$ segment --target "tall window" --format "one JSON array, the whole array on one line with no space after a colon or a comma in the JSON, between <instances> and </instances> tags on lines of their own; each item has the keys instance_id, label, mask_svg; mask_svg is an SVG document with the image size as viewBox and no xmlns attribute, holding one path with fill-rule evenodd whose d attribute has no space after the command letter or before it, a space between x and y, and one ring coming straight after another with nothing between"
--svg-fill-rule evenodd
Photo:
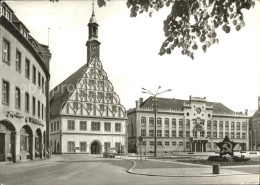
<instances>
[{"instance_id":1,"label":"tall window","mask_svg":"<svg viewBox=\"0 0 260 185\"><path fill-rule=\"evenodd\" d=\"M169 137L169 130L165 130L164 133L164 135L165 137Z\"/></svg>"},{"instance_id":2,"label":"tall window","mask_svg":"<svg viewBox=\"0 0 260 185\"><path fill-rule=\"evenodd\" d=\"M17 87L16 86L15 93L15 106L16 108L20 108L21 106L21 96L20 89Z\"/></svg>"},{"instance_id":3,"label":"tall window","mask_svg":"<svg viewBox=\"0 0 260 185\"><path fill-rule=\"evenodd\" d=\"M176 119L174 117L172 120L172 129L176 129Z\"/></svg>"},{"instance_id":4,"label":"tall window","mask_svg":"<svg viewBox=\"0 0 260 185\"><path fill-rule=\"evenodd\" d=\"M234 130L235 126L235 123L233 122L231 122L231 130Z\"/></svg>"},{"instance_id":5,"label":"tall window","mask_svg":"<svg viewBox=\"0 0 260 185\"><path fill-rule=\"evenodd\" d=\"M75 152L75 142L73 141L68 141L67 145L68 143L67 152Z\"/></svg>"},{"instance_id":6,"label":"tall window","mask_svg":"<svg viewBox=\"0 0 260 185\"><path fill-rule=\"evenodd\" d=\"M56 131L56 122L52 123L54 124L53 128L54 126L53 131Z\"/></svg>"},{"instance_id":7,"label":"tall window","mask_svg":"<svg viewBox=\"0 0 260 185\"><path fill-rule=\"evenodd\" d=\"M9 88L9 83L5 81L3 81L2 94L2 100L4 104L9 104L9 92L10 86Z\"/></svg>"},{"instance_id":8,"label":"tall window","mask_svg":"<svg viewBox=\"0 0 260 185\"><path fill-rule=\"evenodd\" d=\"M186 137L190 137L190 131L186 131Z\"/></svg>"},{"instance_id":9,"label":"tall window","mask_svg":"<svg viewBox=\"0 0 260 185\"><path fill-rule=\"evenodd\" d=\"M219 124L219 130L223 130L223 121L220 121Z\"/></svg>"},{"instance_id":10,"label":"tall window","mask_svg":"<svg viewBox=\"0 0 260 185\"><path fill-rule=\"evenodd\" d=\"M2 55L3 62L5 62L9 64L10 64L10 45L9 41L8 41L4 39L3 42L3 49L2 53L3 57Z\"/></svg>"},{"instance_id":11,"label":"tall window","mask_svg":"<svg viewBox=\"0 0 260 185\"><path fill-rule=\"evenodd\" d=\"M165 118L164 120L165 128L166 126L167 124L169 128L169 118Z\"/></svg>"},{"instance_id":12,"label":"tall window","mask_svg":"<svg viewBox=\"0 0 260 185\"><path fill-rule=\"evenodd\" d=\"M154 137L154 130L149 130L149 137Z\"/></svg>"},{"instance_id":13,"label":"tall window","mask_svg":"<svg viewBox=\"0 0 260 185\"><path fill-rule=\"evenodd\" d=\"M179 131L179 137L183 137L183 131Z\"/></svg>"},{"instance_id":14,"label":"tall window","mask_svg":"<svg viewBox=\"0 0 260 185\"><path fill-rule=\"evenodd\" d=\"M225 123L225 129L226 131L229 130L229 122L227 120Z\"/></svg>"},{"instance_id":15,"label":"tall window","mask_svg":"<svg viewBox=\"0 0 260 185\"><path fill-rule=\"evenodd\" d=\"M41 110L40 111L41 105L39 100L38 103L38 118L40 118Z\"/></svg>"},{"instance_id":16,"label":"tall window","mask_svg":"<svg viewBox=\"0 0 260 185\"><path fill-rule=\"evenodd\" d=\"M207 122L207 130L211 130L211 121L209 119Z\"/></svg>"},{"instance_id":17,"label":"tall window","mask_svg":"<svg viewBox=\"0 0 260 185\"><path fill-rule=\"evenodd\" d=\"M219 138L223 138L223 132L219 132Z\"/></svg>"},{"instance_id":18,"label":"tall window","mask_svg":"<svg viewBox=\"0 0 260 185\"><path fill-rule=\"evenodd\" d=\"M240 130L240 122L237 122L236 125L236 130Z\"/></svg>"},{"instance_id":19,"label":"tall window","mask_svg":"<svg viewBox=\"0 0 260 185\"><path fill-rule=\"evenodd\" d=\"M80 152L86 152L87 147L87 143L85 142L80 142Z\"/></svg>"},{"instance_id":20,"label":"tall window","mask_svg":"<svg viewBox=\"0 0 260 185\"><path fill-rule=\"evenodd\" d=\"M149 117L149 127L154 127L154 118L153 117Z\"/></svg>"},{"instance_id":21,"label":"tall window","mask_svg":"<svg viewBox=\"0 0 260 185\"><path fill-rule=\"evenodd\" d=\"M38 72L38 86L41 87L41 74L42 73Z\"/></svg>"},{"instance_id":22,"label":"tall window","mask_svg":"<svg viewBox=\"0 0 260 185\"><path fill-rule=\"evenodd\" d=\"M100 131L100 122L91 122L91 130L94 131Z\"/></svg>"},{"instance_id":23,"label":"tall window","mask_svg":"<svg viewBox=\"0 0 260 185\"><path fill-rule=\"evenodd\" d=\"M172 137L176 137L176 130L172 130Z\"/></svg>"},{"instance_id":24,"label":"tall window","mask_svg":"<svg viewBox=\"0 0 260 185\"><path fill-rule=\"evenodd\" d=\"M57 130L61 129L60 128L60 124L58 120L57 122Z\"/></svg>"},{"instance_id":25,"label":"tall window","mask_svg":"<svg viewBox=\"0 0 260 185\"><path fill-rule=\"evenodd\" d=\"M110 142L104 142L104 144L105 150L111 149L110 148Z\"/></svg>"},{"instance_id":26,"label":"tall window","mask_svg":"<svg viewBox=\"0 0 260 185\"><path fill-rule=\"evenodd\" d=\"M146 127L146 117L141 117L141 127Z\"/></svg>"},{"instance_id":27,"label":"tall window","mask_svg":"<svg viewBox=\"0 0 260 185\"><path fill-rule=\"evenodd\" d=\"M33 76L32 80L35 85L36 83L36 68L37 67L33 66Z\"/></svg>"},{"instance_id":28,"label":"tall window","mask_svg":"<svg viewBox=\"0 0 260 185\"><path fill-rule=\"evenodd\" d=\"M75 130L75 120L68 120L67 123L67 130Z\"/></svg>"},{"instance_id":29,"label":"tall window","mask_svg":"<svg viewBox=\"0 0 260 185\"><path fill-rule=\"evenodd\" d=\"M17 49L16 51L16 70L19 72L21 72L21 54Z\"/></svg>"},{"instance_id":30,"label":"tall window","mask_svg":"<svg viewBox=\"0 0 260 185\"><path fill-rule=\"evenodd\" d=\"M186 129L189 130L190 128L190 120L188 119L186 119Z\"/></svg>"},{"instance_id":31,"label":"tall window","mask_svg":"<svg viewBox=\"0 0 260 185\"><path fill-rule=\"evenodd\" d=\"M117 132L121 132L121 123L115 123L115 131Z\"/></svg>"},{"instance_id":32,"label":"tall window","mask_svg":"<svg viewBox=\"0 0 260 185\"><path fill-rule=\"evenodd\" d=\"M42 114L41 112L42 119L43 121L44 117L44 105L42 104L41 108Z\"/></svg>"},{"instance_id":33,"label":"tall window","mask_svg":"<svg viewBox=\"0 0 260 185\"><path fill-rule=\"evenodd\" d=\"M243 121L242 126L242 130L246 130L246 125Z\"/></svg>"},{"instance_id":34,"label":"tall window","mask_svg":"<svg viewBox=\"0 0 260 185\"><path fill-rule=\"evenodd\" d=\"M111 131L111 123L109 122L105 122L104 125L105 129L103 130L107 131Z\"/></svg>"},{"instance_id":35,"label":"tall window","mask_svg":"<svg viewBox=\"0 0 260 185\"><path fill-rule=\"evenodd\" d=\"M28 112L29 112L29 93L25 93L25 111Z\"/></svg>"},{"instance_id":36,"label":"tall window","mask_svg":"<svg viewBox=\"0 0 260 185\"><path fill-rule=\"evenodd\" d=\"M25 66L25 75L29 80L30 76L30 62L26 57Z\"/></svg>"},{"instance_id":37,"label":"tall window","mask_svg":"<svg viewBox=\"0 0 260 185\"><path fill-rule=\"evenodd\" d=\"M43 76L42 79L42 93L45 93L45 80Z\"/></svg>"},{"instance_id":38,"label":"tall window","mask_svg":"<svg viewBox=\"0 0 260 185\"><path fill-rule=\"evenodd\" d=\"M52 127L54 127L52 122L51 124L51 132L53 132L54 128Z\"/></svg>"},{"instance_id":39,"label":"tall window","mask_svg":"<svg viewBox=\"0 0 260 185\"><path fill-rule=\"evenodd\" d=\"M33 105L32 104L33 109L33 113L31 114L35 115L36 113L36 100L34 96L33 99L32 103Z\"/></svg>"},{"instance_id":40,"label":"tall window","mask_svg":"<svg viewBox=\"0 0 260 185\"><path fill-rule=\"evenodd\" d=\"M162 137L162 130L157 130L157 137Z\"/></svg>"},{"instance_id":41,"label":"tall window","mask_svg":"<svg viewBox=\"0 0 260 185\"><path fill-rule=\"evenodd\" d=\"M141 129L141 136L145 137L146 135L146 130L145 129Z\"/></svg>"},{"instance_id":42,"label":"tall window","mask_svg":"<svg viewBox=\"0 0 260 185\"><path fill-rule=\"evenodd\" d=\"M217 121L213 121L213 129L216 130L217 130Z\"/></svg>"},{"instance_id":43,"label":"tall window","mask_svg":"<svg viewBox=\"0 0 260 185\"><path fill-rule=\"evenodd\" d=\"M240 139L238 138L240 138L240 133L238 131L236 134L236 138Z\"/></svg>"},{"instance_id":44,"label":"tall window","mask_svg":"<svg viewBox=\"0 0 260 185\"><path fill-rule=\"evenodd\" d=\"M87 122L85 121L80 121L80 130L85 131L87 130Z\"/></svg>"},{"instance_id":45,"label":"tall window","mask_svg":"<svg viewBox=\"0 0 260 185\"><path fill-rule=\"evenodd\" d=\"M182 129L183 127L183 119L179 119L179 128Z\"/></svg>"},{"instance_id":46,"label":"tall window","mask_svg":"<svg viewBox=\"0 0 260 185\"><path fill-rule=\"evenodd\" d=\"M157 118L157 127L161 127L162 125L162 119L161 118Z\"/></svg>"}]
</instances>

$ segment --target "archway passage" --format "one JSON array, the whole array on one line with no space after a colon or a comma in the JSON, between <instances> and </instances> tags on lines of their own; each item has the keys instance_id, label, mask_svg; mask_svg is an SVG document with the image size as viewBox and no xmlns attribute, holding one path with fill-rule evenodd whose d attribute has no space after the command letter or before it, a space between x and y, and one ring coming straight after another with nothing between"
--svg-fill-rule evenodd
<instances>
[{"instance_id":1,"label":"archway passage","mask_svg":"<svg viewBox=\"0 0 260 185\"><path fill-rule=\"evenodd\" d=\"M39 128L36 130L35 139L35 158L42 158L42 152L43 148L42 147L42 134L40 129Z\"/></svg>"},{"instance_id":2,"label":"archway passage","mask_svg":"<svg viewBox=\"0 0 260 185\"><path fill-rule=\"evenodd\" d=\"M12 123L7 120L4 120L0 121L0 161L11 161L15 162L16 161L15 152L15 136L16 138L15 130L16 132L15 128Z\"/></svg>"},{"instance_id":3,"label":"archway passage","mask_svg":"<svg viewBox=\"0 0 260 185\"><path fill-rule=\"evenodd\" d=\"M94 141L91 145L91 154L100 154L101 152L101 146L100 142L96 141Z\"/></svg>"},{"instance_id":4,"label":"archway passage","mask_svg":"<svg viewBox=\"0 0 260 185\"><path fill-rule=\"evenodd\" d=\"M20 138L20 155L21 153L20 159L23 160L29 159L33 160L33 134L31 128L27 125L26 125L22 127L20 133L21 133Z\"/></svg>"}]
</instances>

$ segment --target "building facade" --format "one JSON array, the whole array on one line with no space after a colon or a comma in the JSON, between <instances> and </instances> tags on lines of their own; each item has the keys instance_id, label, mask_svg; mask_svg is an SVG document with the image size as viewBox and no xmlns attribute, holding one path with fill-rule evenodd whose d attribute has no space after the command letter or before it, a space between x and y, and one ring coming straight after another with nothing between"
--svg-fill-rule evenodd
<instances>
[{"instance_id":1,"label":"building facade","mask_svg":"<svg viewBox=\"0 0 260 185\"><path fill-rule=\"evenodd\" d=\"M48 96L50 75L49 72L49 64L51 56L48 46L38 43L29 33L29 31L21 21L16 16L12 9L5 2L1 2L0 7L0 45L1 49L0 74L0 97L1 101L0 112L0 161L15 161L39 158L43 157L47 142L46 123L48 119L47 110L48 112Z\"/></svg>"},{"instance_id":2,"label":"building facade","mask_svg":"<svg viewBox=\"0 0 260 185\"><path fill-rule=\"evenodd\" d=\"M189 100L158 98L156 103L154 103L151 97L144 101L141 97L139 101L136 101L136 108L127 111L128 119L128 148L129 152L135 152L141 148L142 152L151 153L154 151L154 132L155 122L154 105L156 105L157 113L156 123L157 127L157 152L175 152L179 151L192 152L199 152L214 151L218 150L216 143L223 141L224 137L227 136L231 139L229 140L239 143L234 150L248 150L248 118L246 114L234 112L222 104L213 102L207 102L205 98L194 97L190 96ZM138 137L142 136L144 142L138 142Z\"/></svg>"},{"instance_id":3,"label":"building facade","mask_svg":"<svg viewBox=\"0 0 260 185\"><path fill-rule=\"evenodd\" d=\"M53 153L82 153L99 154L110 148L114 148L118 151L126 146L126 112L124 107L120 104L120 100L118 96L115 92L112 83L110 82L99 58L100 47L100 43L98 40L98 26L93 10L93 12L88 25L89 29L89 37L86 44L87 48L87 63L56 87L50 92L51 117L50 126L50 143Z\"/></svg>"},{"instance_id":4,"label":"building facade","mask_svg":"<svg viewBox=\"0 0 260 185\"><path fill-rule=\"evenodd\" d=\"M250 124L249 133L250 150L254 151L258 150L259 152L260 148L260 97L258 97L258 108L254 114L250 119Z\"/></svg>"}]
</instances>

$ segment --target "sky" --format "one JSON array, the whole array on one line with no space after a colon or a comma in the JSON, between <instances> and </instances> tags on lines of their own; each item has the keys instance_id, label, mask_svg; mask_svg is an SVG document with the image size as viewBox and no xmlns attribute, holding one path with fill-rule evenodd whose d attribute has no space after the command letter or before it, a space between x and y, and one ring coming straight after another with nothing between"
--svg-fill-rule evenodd
<instances>
[{"instance_id":1,"label":"sky","mask_svg":"<svg viewBox=\"0 0 260 185\"><path fill-rule=\"evenodd\" d=\"M113 84L115 92L119 95L122 105L127 109L135 107L135 101L141 97L145 99L150 96L141 92L143 87L155 93L159 85L162 91L172 88L172 92L163 93L160 97L181 99L188 100L190 95L198 97L206 97L209 102L220 102L234 111L239 112L249 108L249 116L258 108L258 102L260 78L260 49L260 1L256 2L255 8L244 12L246 26L238 32L232 27L230 33L217 32L220 42L208 49L205 54L201 51L195 53L195 61L182 55L180 50L174 50L171 55L158 56L161 44L164 40L163 22L171 10L166 8L154 13L151 19L147 14L132 18L124 0L113 0L108 2L106 7L101 8L95 7L96 18L99 25L100 57L104 69L107 73L109 79ZM6 1L18 17L26 26L30 30L30 34L38 41L43 44L49 45L52 55L50 66L51 79L50 84L51 89L60 83L86 63L87 55L86 43L88 36L88 23L92 13L92 0L75 1L61 0L57 3L52 3L48 1Z\"/></svg>"}]
</instances>

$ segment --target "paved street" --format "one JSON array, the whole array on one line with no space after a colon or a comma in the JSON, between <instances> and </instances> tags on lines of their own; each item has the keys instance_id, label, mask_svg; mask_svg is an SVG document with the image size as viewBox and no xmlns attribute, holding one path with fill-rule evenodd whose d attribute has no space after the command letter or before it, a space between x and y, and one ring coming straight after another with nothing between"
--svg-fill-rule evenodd
<instances>
[{"instance_id":1,"label":"paved street","mask_svg":"<svg viewBox=\"0 0 260 185\"><path fill-rule=\"evenodd\" d=\"M74 155L66 155L64 156L55 156L50 160L45 160L33 162L20 163L14 164L10 163L4 164L0 164L0 183L7 185L61 185L87 185L104 185L131 184L139 185L154 184L158 185L160 184L164 185L173 184L259 184L259 178L258 174L230 176L208 177L170 177L150 176L129 174L127 171L133 165L130 161L119 159L107 159L96 156Z\"/></svg>"}]
</instances>

